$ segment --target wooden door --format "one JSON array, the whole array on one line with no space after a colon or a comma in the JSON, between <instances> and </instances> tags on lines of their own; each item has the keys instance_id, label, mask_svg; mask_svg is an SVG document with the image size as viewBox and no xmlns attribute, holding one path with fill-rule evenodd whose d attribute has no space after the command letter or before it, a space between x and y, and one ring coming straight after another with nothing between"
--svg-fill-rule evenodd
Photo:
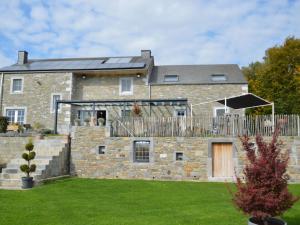
<instances>
[{"instance_id":1,"label":"wooden door","mask_svg":"<svg viewBox=\"0 0 300 225\"><path fill-rule=\"evenodd\" d=\"M213 153L213 161L212 159L213 165L213 177L232 177L233 175L233 160L232 147L232 143L214 143L212 147Z\"/></svg>"}]
</instances>

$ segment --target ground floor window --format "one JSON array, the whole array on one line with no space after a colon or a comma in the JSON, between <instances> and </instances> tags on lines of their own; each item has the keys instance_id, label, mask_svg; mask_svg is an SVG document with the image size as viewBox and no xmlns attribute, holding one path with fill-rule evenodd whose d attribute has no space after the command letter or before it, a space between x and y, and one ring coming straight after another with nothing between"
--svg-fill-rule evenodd
<instances>
[{"instance_id":1,"label":"ground floor window","mask_svg":"<svg viewBox=\"0 0 300 225\"><path fill-rule=\"evenodd\" d=\"M121 117L124 118L132 116L131 115L131 110L127 109L123 110L125 109L121 109Z\"/></svg>"},{"instance_id":2,"label":"ground floor window","mask_svg":"<svg viewBox=\"0 0 300 225\"><path fill-rule=\"evenodd\" d=\"M150 152L150 141L145 141L141 140L143 141L135 141L134 144L134 161L137 162L149 162L150 160L149 154Z\"/></svg>"},{"instance_id":3,"label":"ground floor window","mask_svg":"<svg viewBox=\"0 0 300 225\"><path fill-rule=\"evenodd\" d=\"M79 119L81 124L82 124L86 121L84 120L89 120L89 122L94 115L96 118L96 122L98 126L99 124L100 118L102 118L104 120L101 122L103 126L104 125L106 124L107 116L106 110L95 110L95 112L92 111L94 110L78 110L78 119Z\"/></svg>"},{"instance_id":4,"label":"ground floor window","mask_svg":"<svg viewBox=\"0 0 300 225\"><path fill-rule=\"evenodd\" d=\"M13 123L24 124L25 122L25 109L6 109L6 115L8 118L9 123Z\"/></svg>"}]
</instances>

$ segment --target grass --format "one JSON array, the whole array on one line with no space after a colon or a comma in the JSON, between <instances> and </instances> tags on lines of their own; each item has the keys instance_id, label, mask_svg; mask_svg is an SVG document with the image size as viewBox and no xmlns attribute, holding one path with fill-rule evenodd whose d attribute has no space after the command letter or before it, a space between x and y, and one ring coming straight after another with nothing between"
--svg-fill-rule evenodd
<instances>
[{"instance_id":1,"label":"grass","mask_svg":"<svg viewBox=\"0 0 300 225\"><path fill-rule=\"evenodd\" d=\"M247 225L247 218L234 208L225 185L220 183L173 182L126 180L99 180L72 178L57 181L26 191L18 191L0 190L0 225L7 225L97 225L179 225L183 224L196 225ZM300 201L295 206L286 213L283 218L287 221L289 225L299 225L300 217ZM295 194L300 195L300 185L290 185L290 190Z\"/></svg>"}]
</instances>

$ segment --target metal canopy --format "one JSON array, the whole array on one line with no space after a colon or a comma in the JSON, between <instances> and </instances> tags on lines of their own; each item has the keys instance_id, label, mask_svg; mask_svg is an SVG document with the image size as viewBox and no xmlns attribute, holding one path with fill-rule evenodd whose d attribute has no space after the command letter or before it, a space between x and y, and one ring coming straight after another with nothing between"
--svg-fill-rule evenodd
<instances>
[{"instance_id":1,"label":"metal canopy","mask_svg":"<svg viewBox=\"0 0 300 225\"><path fill-rule=\"evenodd\" d=\"M273 104L272 103L262 98L251 93L250 93L242 95L226 98L219 100L215 101L217 102L231 108L236 109L243 109L248 108L259 107L269 105Z\"/></svg>"},{"instance_id":2,"label":"metal canopy","mask_svg":"<svg viewBox=\"0 0 300 225\"><path fill-rule=\"evenodd\" d=\"M135 104L139 104L141 106L185 106L189 105L186 98L181 98L179 99L143 99L121 100L60 100L56 101L55 108L54 129L54 133L57 134L58 116L58 112L59 104L66 104L76 106L92 106L92 110L95 111L95 107L98 106L130 106Z\"/></svg>"},{"instance_id":3,"label":"metal canopy","mask_svg":"<svg viewBox=\"0 0 300 225\"><path fill-rule=\"evenodd\" d=\"M191 104L191 117L193 117L193 106L200 105L217 102L224 105L225 107L225 114L228 112L226 107L229 107L235 109L243 109L261 107L268 106L272 106L272 127L274 132L275 124L275 111L274 102L270 102L252 93L246 93L248 94L244 94L236 96L228 97L224 97L223 99L213 100L214 101L203 102L195 104ZM191 125L192 127L192 123L191 121Z\"/></svg>"}]
</instances>

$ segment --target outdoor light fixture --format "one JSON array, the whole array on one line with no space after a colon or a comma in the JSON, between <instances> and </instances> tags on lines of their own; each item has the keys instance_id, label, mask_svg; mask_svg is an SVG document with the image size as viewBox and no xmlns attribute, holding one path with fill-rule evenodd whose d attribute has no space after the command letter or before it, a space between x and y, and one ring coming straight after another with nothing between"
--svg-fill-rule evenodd
<instances>
[{"instance_id":1,"label":"outdoor light fixture","mask_svg":"<svg viewBox=\"0 0 300 225\"><path fill-rule=\"evenodd\" d=\"M84 75L82 75L82 79L86 79L86 76Z\"/></svg>"},{"instance_id":2,"label":"outdoor light fixture","mask_svg":"<svg viewBox=\"0 0 300 225\"><path fill-rule=\"evenodd\" d=\"M141 74L139 73L137 73L137 78L140 78L141 76Z\"/></svg>"}]
</instances>

